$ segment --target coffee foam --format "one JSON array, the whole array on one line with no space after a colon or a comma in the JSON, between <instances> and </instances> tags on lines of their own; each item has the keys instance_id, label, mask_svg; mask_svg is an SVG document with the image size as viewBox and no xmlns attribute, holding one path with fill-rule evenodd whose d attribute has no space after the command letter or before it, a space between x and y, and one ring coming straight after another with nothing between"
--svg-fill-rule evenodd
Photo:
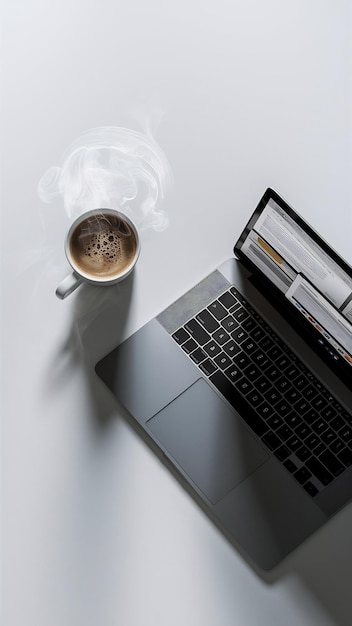
<instances>
[{"instance_id":1,"label":"coffee foam","mask_svg":"<svg viewBox=\"0 0 352 626\"><path fill-rule=\"evenodd\" d=\"M78 270L89 275L94 279L99 278L112 278L124 272L132 262L136 254L137 244L135 236L129 225L118 217L100 214L88 218L78 225L73 232L70 241L70 252L72 259Z\"/></svg>"}]
</instances>

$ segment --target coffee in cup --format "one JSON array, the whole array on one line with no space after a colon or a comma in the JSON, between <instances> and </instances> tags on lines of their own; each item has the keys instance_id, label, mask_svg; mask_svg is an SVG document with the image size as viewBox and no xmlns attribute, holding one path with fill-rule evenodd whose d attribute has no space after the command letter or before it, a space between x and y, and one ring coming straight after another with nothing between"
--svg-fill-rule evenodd
<instances>
[{"instance_id":1,"label":"coffee in cup","mask_svg":"<svg viewBox=\"0 0 352 626\"><path fill-rule=\"evenodd\" d=\"M60 284L56 291L57 296L62 299L71 293L81 282L86 281L96 285L110 285L119 282L128 276L134 268L140 252L140 242L137 228L129 218L120 212L110 209L98 209L85 213L75 220L68 232L65 245L66 256L74 272Z\"/></svg>"}]
</instances>

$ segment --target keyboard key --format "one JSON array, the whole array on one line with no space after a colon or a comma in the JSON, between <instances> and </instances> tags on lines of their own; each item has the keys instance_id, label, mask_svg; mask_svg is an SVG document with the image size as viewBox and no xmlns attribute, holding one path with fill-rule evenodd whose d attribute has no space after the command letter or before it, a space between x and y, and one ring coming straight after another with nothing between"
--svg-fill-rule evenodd
<instances>
[{"instance_id":1,"label":"keyboard key","mask_svg":"<svg viewBox=\"0 0 352 626\"><path fill-rule=\"evenodd\" d=\"M228 291L218 298L220 302L225 308L229 309L235 305L236 304L238 304L238 301L236 297L229 292Z\"/></svg>"},{"instance_id":2,"label":"keyboard key","mask_svg":"<svg viewBox=\"0 0 352 626\"><path fill-rule=\"evenodd\" d=\"M227 311L221 303L217 300L213 301L208 307L208 309L217 320L221 320L226 317L228 313Z\"/></svg>"},{"instance_id":3,"label":"keyboard key","mask_svg":"<svg viewBox=\"0 0 352 626\"><path fill-rule=\"evenodd\" d=\"M288 379L284 376L282 376L274 383L275 385L281 393L284 393L291 388L291 384Z\"/></svg>"},{"instance_id":4,"label":"keyboard key","mask_svg":"<svg viewBox=\"0 0 352 626\"><path fill-rule=\"evenodd\" d=\"M262 440L268 448L272 451L273 451L280 446L281 446L281 441L277 435L271 431L270 430L267 434L262 437Z\"/></svg>"},{"instance_id":5,"label":"keyboard key","mask_svg":"<svg viewBox=\"0 0 352 626\"><path fill-rule=\"evenodd\" d=\"M239 391L243 394L245 395L250 392L253 388L253 386L249 381L244 378L243 377L240 381L236 382L236 386L238 390Z\"/></svg>"},{"instance_id":6,"label":"keyboard key","mask_svg":"<svg viewBox=\"0 0 352 626\"><path fill-rule=\"evenodd\" d=\"M259 345L263 351L267 352L270 348L274 346L274 342L273 341L269 336L265 334L263 338L259 341Z\"/></svg>"},{"instance_id":7,"label":"keyboard key","mask_svg":"<svg viewBox=\"0 0 352 626\"><path fill-rule=\"evenodd\" d=\"M181 344L185 342L186 340L190 338L190 334L183 328L180 328L179 330L172 334L173 339L179 344Z\"/></svg>"},{"instance_id":8,"label":"keyboard key","mask_svg":"<svg viewBox=\"0 0 352 626\"><path fill-rule=\"evenodd\" d=\"M303 440L305 440L312 432L311 428L306 424L304 422L300 424L295 428L295 430L296 434Z\"/></svg>"},{"instance_id":9,"label":"keyboard key","mask_svg":"<svg viewBox=\"0 0 352 626\"><path fill-rule=\"evenodd\" d=\"M306 377L301 374L295 380L295 387L300 390L303 390L308 384Z\"/></svg>"},{"instance_id":10,"label":"keyboard key","mask_svg":"<svg viewBox=\"0 0 352 626\"><path fill-rule=\"evenodd\" d=\"M295 428L300 424L302 423L302 419L296 412L292 411L285 417L285 421L288 426L294 429Z\"/></svg>"},{"instance_id":11,"label":"keyboard key","mask_svg":"<svg viewBox=\"0 0 352 626\"><path fill-rule=\"evenodd\" d=\"M281 445L274 453L278 460L282 462L286 460L290 455L291 453L289 449L284 445Z\"/></svg>"},{"instance_id":12,"label":"keyboard key","mask_svg":"<svg viewBox=\"0 0 352 626\"><path fill-rule=\"evenodd\" d=\"M267 353L268 355L273 361L277 359L278 358L283 356L283 352L282 351L277 345L273 345L268 351Z\"/></svg>"},{"instance_id":13,"label":"keyboard key","mask_svg":"<svg viewBox=\"0 0 352 626\"><path fill-rule=\"evenodd\" d=\"M322 441L327 445L330 445L337 437L337 435L335 431L330 428L328 428L321 436Z\"/></svg>"},{"instance_id":14,"label":"keyboard key","mask_svg":"<svg viewBox=\"0 0 352 626\"><path fill-rule=\"evenodd\" d=\"M295 405L295 410L301 415L303 415L305 413L311 408L308 402L303 398L303 399L298 401Z\"/></svg>"},{"instance_id":15,"label":"keyboard key","mask_svg":"<svg viewBox=\"0 0 352 626\"><path fill-rule=\"evenodd\" d=\"M352 425L352 414L351 414L344 410L342 410L340 414L351 427Z\"/></svg>"},{"instance_id":16,"label":"keyboard key","mask_svg":"<svg viewBox=\"0 0 352 626\"><path fill-rule=\"evenodd\" d=\"M221 321L221 324L223 327L227 332L231 332L240 325L238 323L232 316L233 315L229 315Z\"/></svg>"},{"instance_id":17,"label":"keyboard key","mask_svg":"<svg viewBox=\"0 0 352 626\"><path fill-rule=\"evenodd\" d=\"M225 343L230 340L230 336L225 330L220 328L220 329L215 331L213 334L213 339L221 346Z\"/></svg>"},{"instance_id":18,"label":"keyboard key","mask_svg":"<svg viewBox=\"0 0 352 626\"><path fill-rule=\"evenodd\" d=\"M294 452L300 448L302 444L301 440L295 435L291 436L286 442L286 444L290 449L293 453Z\"/></svg>"},{"instance_id":19,"label":"keyboard key","mask_svg":"<svg viewBox=\"0 0 352 626\"><path fill-rule=\"evenodd\" d=\"M345 423L341 416L337 415L330 423L331 428L333 428L337 433L345 424Z\"/></svg>"},{"instance_id":20,"label":"keyboard key","mask_svg":"<svg viewBox=\"0 0 352 626\"><path fill-rule=\"evenodd\" d=\"M351 466L352 464L352 450L348 449L349 448L344 448L338 455L338 457L343 464L347 467Z\"/></svg>"},{"instance_id":21,"label":"keyboard key","mask_svg":"<svg viewBox=\"0 0 352 626\"><path fill-rule=\"evenodd\" d=\"M207 354L200 348L199 348L190 354L190 357L197 365L207 358Z\"/></svg>"},{"instance_id":22,"label":"keyboard key","mask_svg":"<svg viewBox=\"0 0 352 626\"><path fill-rule=\"evenodd\" d=\"M240 327L239 327L232 332L231 331L231 336L236 343L240 344L248 338L248 334Z\"/></svg>"},{"instance_id":23,"label":"keyboard key","mask_svg":"<svg viewBox=\"0 0 352 626\"><path fill-rule=\"evenodd\" d=\"M314 408L319 411L320 411L326 407L327 406L327 402L326 401L322 395L319 395L312 399L311 403L313 407Z\"/></svg>"},{"instance_id":24,"label":"keyboard key","mask_svg":"<svg viewBox=\"0 0 352 626\"><path fill-rule=\"evenodd\" d=\"M271 406L266 402L264 401L257 407L257 411L260 416L267 420L269 417L273 415L273 410Z\"/></svg>"},{"instance_id":25,"label":"keyboard key","mask_svg":"<svg viewBox=\"0 0 352 626\"><path fill-rule=\"evenodd\" d=\"M291 363L289 358L284 355L275 360L275 364L279 367L281 371L284 371Z\"/></svg>"},{"instance_id":26,"label":"keyboard key","mask_svg":"<svg viewBox=\"0 0 352 626\"><path fill-rule=\"evenodd\" d=\"M306 465L308 468L325 487L333 480L333 476L318 459L314 455L307 460Z\"/></svg>"},{"instance_id":27,"label":"keyboard key","mask_svg":"<svg viewBox=\"0 0 352 626\"><path fill-rule=\"evenodd\" d=\"M254 362L260 367L262 371L265 371L266 369L271 363L270 359L260 350L258 350L251 355Z\"/></svg>"},{"instance_id":28,"label":"keyboard key","mask_svg":"<svg viewBox=\"0 0 352 626\"><path fill-rule=\"evenodd\" d=\"M282 399L282 397L280 393L273 387L263 394L265 395L264 396L268 402L272 405L274 405Z\"/></svg>"},{"instance_id":29,"label":"keyboard key","mask_svg":"<svg viewBox=\"0 0 352 626\"><path fill-rule=\"evenodd\" d=\"M275 411L279 414L284 417L290 412L290 407L289 403L285 402L287 401L283 399L281 400L275 404Z\"/></svg>"},{"instance_id":30,"label":"keyboard key","mask_svg":"<svg viewBox=\"0 0 352 626\"><path fill-rule=\"evenodd\" d=\"M343 443L341 439L338 438L330 444L330 448L331 450L334 454L338 454L340 452L345 448L345 444Z\"/></svg>"},{"instance_id":31,"label":"keyboard key","mask_svg":"<svg viewBox=\"0 0 352 626\"><path fill-rule=\"evenodd\" d=\"M344 465L334 456L330 450L327 450L320 455L319 459L328 469L334 476L338 476L344 469Z\"/></svg>"},{"instance_id":32,"label":"keyboard key","mask_svg":"<svg viewBox=\"0 0 352 626\"><path fill-rule=\"evenodd\" d=\"M261 372L259 368L255 365L254 364L250 364L246 369L245 367L244 373L247 378L252 381L255 381L261 374Z\"/></svg>"},{"instance_id":33,"label":"keyboard key","mask_svg":"<svg viewBox=\"0 0 352 626\"><path fill-rule=\"evenodd\" d=\"M350 427L346 425L339 430L339 437L346 443L352 440L352 427Z\"/></svg>"},{"instance_id":34,"label":"keyboard key","mask_svg":"<svg viewBox=\"0 0 352 626\"><path fill-rule=\"evenodd\" d=\"M277 431L278 436L284 441L285 441L291 437L293 435L293 431L288 427L284 424L284 425L280 427Z\"/></svg>"},{"instance_id":35,"label":"keyboard key","mask_svg":"<svg viewBox=\"0 0 352 626\"><path fill-rule=\"evenodd\" d=\"M306 423L311 424L315 422L318 419L319 415L317 411L313 409L309 409L304 415L304 419Z\"/></svg>"},{"instance_id":36,"label":"keyboard key","mask_svg":"<svg viewBox=\"0 0 352 626\"><path fill-rule=\"evenodd\" d=\"M292 404L293 404L299 401L302 397L299 391L293 387L291 386L285 393L285 398ZM285 371L285 375L286 377L286 373Z\"/></svg>"},{"instance_id":37,"label":"keyboard key","mask_svg":"<svg viewBox=\"0 0 352 626\"><path fill-rule=\"evenodd\" d=\"M299 449L295 451L296 457L303 462L305 462L311 455L311 451L304 445L299 448Z\"/></svg>"},{"instance_id":38,"label":"keyboard key","mask_svg":"<svg viewBox=\"0 0 352 626\"><path fill-rule=\"evenodd\" d=\"M243 369L248 366L251 362L251 361L248 355L241 351L242 352L238 353L234 358L233 356L233 362L241 368Z\"/></svg>"},{"instance_id":39,"label":"keyboard key","mask_svg":"<svg viewBox=\"0 0 352 626\"><path fill-rule=\"evenodd\" d=\"M247 398L247 399L254 408L255 408L262 404L263 400L263 397L254 389L248 393Z\"/></svg>"},{"instance_id":40,"label":"keyboard key","mask_svg":"<svg viewBox=\"0 0 352 626\"><path fill-rule=\"evenodd\" d=\"M280 426L284 425L283 419L278 415L277 414L273 414L267 421L268 425L274 430L277 430Z\"/></svg>"},{"instance_id":41,"label":"keyboard key","mask_svg":"<svg viewBox=\"0 0 352 626\"><path fill-rule=\"evenodd\" d=\"M224 372L229 379L234 382L240 379L243 375L243 371L235 365L231 365L230 367L225 370L225 372Z\"/></svg>"},{"instance_id":42,"label":"keyboard key","mask_svg":"<svg viewBox=\"0 0 352 626\"><path fill-rule=\"evenodd\" d=\"M337 413L335 409L330 405L329 404L326 408L321 411L321 414L323 418L330 422L332 419L337 417Z\"/></svg>"},{"instance_id":43,"label":"keyboard key","mask_svg":"<svg viewBox=\"0 0 352 626\"><path fill-rule=\"evenodd\" d=\"M273 365L267 369L265 373L266 373L266 375L269 379L270 380L275 383L280 377L281 375L281 371L274 365Z\"/></svg>"},{"instance_id":44,"label":"keyboard key","mask_svg":"<svg viewBox=\"0 0 352 626\"><path fill-rule=\"evenodd\" d=\"M343 409L339 402L334 398L332 396L331 399L329 401L337 412L340 413Z\"/></svg>"},{"instance_id":45,"label":"keyboard key","mask_svg":"<svg viewBox=\"0 0 352 626\"><path fill-rule=\"evenodd\" d=\"M186 330L188 331L195 341L196 341L202 346L210 340L211 338L209 334L195 319L191 319L185 325Z\"/></svg>"},{"instance_id":46,"label":"keyboard key","mask_svg":"<svg viewBox=\"0 0 352 626\"><path fill-rule=\"evenodd\" d=\"M198 344L192 339L187 340L182 346L182 349L188 354L189 354L195 350L197 347L198 349Z\"/></svg>"},{"instance_id":47,"label":"keyboard key","mask_svg":"<svg viewBox=\"0 0 352 626\"><path fill-rule=\"evenodd\" d=\"M215 364L209 359L206 359L208 360L202 362L199 366L200 368L206 376L209 376L217 370L217 368Z\"/></svg>"},{"instance_id":48,"label":"keyboard key","mask_svg":"<svg viewBox=\"0 0 352 626\"><path fill-rule=\"evenodd\" d=\"M263 393L271 389L271 384L265 376L261 376L260 378L256 380L255 385L256 389L262 393Z\"/></svg>"},{"instance_id":49,"label":"keyboard key","mask_svg":"<svg viewBox=\"0 0 352 626\"><path fill-rule=\"evenodd\" d=\"M251 333L251 331L255 328L257 328L257 325L255 321L252 317L248 317L247 319L242 322L242 327L247 331L245 332Z\"/></svg>"},{"instance_id":50,"label":"keyboard key","mask_svg":"<svg viewBox=\"0 0 352 626\"><path fill-rule=\"evenodd\" d=\"M229 313L233 314L237 309L241 307L241 303L239 302L236 303L236 304L229 309Z\"/></svg>"},{"instance_id":51,"label":"keyboard key","mask_svg":"<svg viewBox=\"0 0 352 626\"><path fill-rule=\"evenodd\" d=\"M196 317L197 321L199 321L202 326L210 333L213 333L219 326L219 322L210 314L208 310L205 309L199 313Z\"/></svg>"},{"instance_id":52,"label":"keyboard key","mask_svg":"<svg viewBox=\"0 0 352 626\"><path fill-rule=\"evenodd\" d=\"M310 383L307 387L306 386L302 392L302 395L308 400L310 400L316 396L318 392L317 391Z\"/></svg>"},{"instance_id":53,"label":"keyboard key","mask_svg":"<svg viewBox=\"0 0 352 626\"><path fill-rule=\"evenodd\" d=\"M223 349L226 354L232 358L236 355L241 351L240 347L232 340L229 340L224 346L223 344Z\"/></svg>"},{"instance_id":54,"label":"keyboard key","mask_svg":"<svg viewBox=\"0 0 352 626\"><path fill-rule=\"evenodd\" d=\"M204 351L206 351L209 356L213 358L215 356L221 352L221 348L219 346L216 342L212 340L210 342L203 346Z\"/></svg>"},{"instance_id":55,"label":"keyboard key","mask_svg":"<svg viewBox=\"0 0 352 626\"><path fill-rule=\"evenodd\" d=\"M294 473L294 476L298 482L302 485L307 482L307 480L311 478L312 474L311 473L306 467L302 466L301 468Z\"/></svg>"},{"instance_id":56,"label":"keyboard key","mask_svg":"<svg viewBox=\"0 0 352 626\"><path fill-rule=\"evenodd\" d=\"M327 449L324 443L320 441L316 447L314 449L314 454L318 457Z\"/></svg>"},{"instance_id":57,"label":"keyboard key","mask_svg":"<svg viewBox=\"0 0 352 626\"><path fill-rule=\"evenodd\" d=\"M231 294L233 294L237 299L242 298L240 299L244 300L243 295L238 292L236 288L232 286L230 289Z\"/></svg>"},{"instance_id":58,"label":"keyboard key","mask_svg":"<svg viewBox=\"0 0 352 626\"><path fill-rule=\"evenodd\" d=\"M314 433L313 433L307 437L305 443L311 450L313 450L317 447L320 442L320 440L318 436Z\"/></svg>"},{"instance_id":59,"label":"keyboard key","mask_svg":"<svg viewBox=\"0 0 352 626\"><path fill-rule=\"evenodd\" d=\"M291 473L295 472L297 470L297 466L291 459L287 459L283 464L287 470Z\"/></svg>"},{"instance_id":60,"label":"keyboard key","mask_svg":"<svg viewBox=\"0 0 352 626\"><path fill-rule=\"evenodd\" d=\"M328 428L328 424L321 418L318 418L311 426L315 433L316 433L319 435L320 435Z\"/></svg>"},{"instance_id":61,"label":"keyboard key","mask_svg":"<svg viewBox=\"0 0 352 626\"><path fill-rule=\"evenodd\" d=\"M315 376L307 369L307 367L302 364L303 369L302 370L305 374L307 378L311 382L315 384L317 386L318 381L317 380Z\"/></svg>"},{"instance_id":62,"label":"keyboard key","mask_svg":"<svg viewBox=\"0 0 352 626\"><path fill-rule=\"evenodd\" d=\"M250 355L255 351L257 350L257 347L255 342L253 342L251 338L247 338L241 345L241 349L245 352Z\"/></svg>"},{"instance_id":63,"label":"keyboard key","mask_svg":"<svg viewBox=\"0 0 352 626\"><path fill-rule=\"evenodd\" d=\"M231 366L232 362L229 356L223 352L221 352L214 358L214 362L223 370Z\"/></svg>"},{"instance_id":64,"label":"keyboard key","mask_svg":"<svg viewBox=\"0 0 352 626\"><path fill-rule=\"evenodd\" d=\"M261 327L257 326L250 332L251 337L257 342L258 342L266 336L264 331Z\"/></svg>"},{"instance_id":65,"label":"keyboard key","mask_svg":"<svg viewBox=\"0 0 352 626\"><path fill-rule=\"evenodd\" d=\"M314 497L315 496L319 493L319 491L315 485L310 481L309 481L304 484L304 488L310 496Z\"/></svg>"},{"instance_id":66,"label":"keyboard key","mask_svg":"<svg viewBox=\"0 0 352 626\"><path fill-rule=\"evenodd\" d=\"M299 371L297 367L296 366L291 364L287 369L286 368L285 374L288 379L292 381L293 380L299 375Z\"/></svg>"},{"instance_id":67,"label":"keyboard key","mask_svg":"<svg viewBox=\"0 0 352 626\"><path fill-rule=\"evenodd\" d=\"M240 307L232 313L233 317L239 322L241 323L243 320L247 319L249 315L245 309L246 308Z\"/></svg>"}]
</instances>

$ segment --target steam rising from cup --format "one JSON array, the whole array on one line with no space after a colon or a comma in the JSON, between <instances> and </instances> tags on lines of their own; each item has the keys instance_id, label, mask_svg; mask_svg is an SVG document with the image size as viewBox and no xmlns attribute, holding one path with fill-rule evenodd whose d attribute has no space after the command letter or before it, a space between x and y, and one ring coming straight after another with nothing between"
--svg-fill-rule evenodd
<instances>
[{"instance_id":1,"label":"steam rising from cup","mask_svg":"<svg viewBox=\"0 0 352 626\"><path fill-rule=\"evenodd\" d=\"M61 166L53 166L48 169L39 182L38 189L39 196L44 202L49 203L62 196L65 208L71 220L88 210L100 207L120 210L130 216L141 230L151 227L158 231L164 230L168 224L168 217L164 209L160 206L172 177L168 161L164 153L152 136L127 128L109 126L96 128L86 131L70 146L65 155Z\"/></svg>"}]
</instances>

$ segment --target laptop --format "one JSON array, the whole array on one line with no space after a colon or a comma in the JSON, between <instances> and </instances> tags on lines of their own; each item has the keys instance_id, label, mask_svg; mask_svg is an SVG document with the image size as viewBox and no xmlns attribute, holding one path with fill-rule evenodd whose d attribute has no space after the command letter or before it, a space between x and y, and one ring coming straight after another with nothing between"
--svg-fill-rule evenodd
<instances>
[{"instance_id":1,"label":"laptop","mask_svg":"<svg viewBox=\"0 0 352 626\"><path fill-rule=\"evenodd\" d=\"M352 496L352 268L273 189L268 187L234 247L234 255L198 284L98 362L95 369L98 375L148 436L152 446L217 525L253 566L269 571L350 501Z\"/></svg>"}]
</instances>

